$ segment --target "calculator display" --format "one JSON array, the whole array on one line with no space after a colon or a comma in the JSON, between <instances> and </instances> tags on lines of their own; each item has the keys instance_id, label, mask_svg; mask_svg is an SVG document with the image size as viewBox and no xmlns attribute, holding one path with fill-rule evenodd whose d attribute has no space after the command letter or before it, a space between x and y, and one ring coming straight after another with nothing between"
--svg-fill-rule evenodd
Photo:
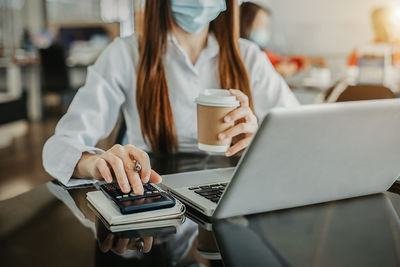
<instances>
[{"instance_id":1,"label":"calculator display","mask_svg":"<svg viewBox=\"0 0 400 267\"><path fill-rule=\"evenodd\" d=\"M145 204L161 202L165 200L161 195L160 196L150 197L143 198L139 199L130 200L120 201L121 205L126 206L124 207L130 206L141 205Z\"/></svg>"}]
</instances>

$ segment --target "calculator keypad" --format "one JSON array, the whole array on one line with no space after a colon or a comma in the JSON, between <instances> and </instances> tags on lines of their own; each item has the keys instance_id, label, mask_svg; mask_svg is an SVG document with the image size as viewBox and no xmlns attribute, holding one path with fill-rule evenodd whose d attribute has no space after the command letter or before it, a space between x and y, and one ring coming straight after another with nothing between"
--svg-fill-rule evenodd
<instances>
[{"instance_id":1,"label":"calculator keypad","mask_svg":"<svg viewBox=\"0 0 400 267\"><path fill-rule=\"evenodd\" d=\"M110 196L113 200L118 201L132 200L137 199L151 197L158 196L162 193L159 190L150 184L143 184L144 191L143 195L135 195L132 189L129 193L125 193L121 191L119 186L117 182L114 182L109 184L104 184L100 186L101 190Z\"/></svg>"}]
</instances>

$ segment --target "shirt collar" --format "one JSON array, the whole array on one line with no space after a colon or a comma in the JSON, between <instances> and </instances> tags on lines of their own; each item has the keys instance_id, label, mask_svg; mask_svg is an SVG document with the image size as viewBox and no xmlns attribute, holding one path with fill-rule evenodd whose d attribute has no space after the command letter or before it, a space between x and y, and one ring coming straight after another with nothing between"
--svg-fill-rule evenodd
<instances>
[{"instance_id":1,"label":"shirt collar","mask_svg":"<svg viewBox=\"0 0 400 267\"><path fill-rule=\"evenodd\" d=\"M219 45L214 34L210 32L208 35L207 42L207 46L203 49L202 54L203 54L208 58L212 58L218 55L219 51Z\"/></svg>"},{"instance_id":2,"label":"shirt collar","mask_svg":"<svg viewBox=\"0 0 400 267\"><path fill-rule=\"evenodd\" d=\"M215 33L210 32L208 35L207 40L207 45L202 51L196 63L196 65L201 61L206 59L211 59L217 56L219 52L219 45L214 34ZM173 46L177 51L178 53L188 60L188 57L186 53L178 42L173 34L169 33L168 36L168 43L173 45Z\"/></svg>"}]
</instances>

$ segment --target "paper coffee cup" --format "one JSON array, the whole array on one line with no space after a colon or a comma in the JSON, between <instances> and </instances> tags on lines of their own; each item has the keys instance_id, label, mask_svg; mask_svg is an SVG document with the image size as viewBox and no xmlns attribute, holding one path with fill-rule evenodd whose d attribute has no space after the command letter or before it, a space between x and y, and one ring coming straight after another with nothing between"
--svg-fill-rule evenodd
<instances>
[{"instance_id":1,"label":"paper coffee cup","mask_svg":"<svg viewBox=\"0 0 400 267\"><path fill-rule=\"evenodd\" d=\"M197 116L198 138L198 146L200 150L212 152L224 152L228 150L231 144L231 139L219 140L218 138L218 134L226 130L234 125L234 121L226 123L223 118L229 113L240 105L240 104L236 97L231 95L228 90L218 89L204 89L195 100L197 107Z\"/></svg>"}]
</instances>

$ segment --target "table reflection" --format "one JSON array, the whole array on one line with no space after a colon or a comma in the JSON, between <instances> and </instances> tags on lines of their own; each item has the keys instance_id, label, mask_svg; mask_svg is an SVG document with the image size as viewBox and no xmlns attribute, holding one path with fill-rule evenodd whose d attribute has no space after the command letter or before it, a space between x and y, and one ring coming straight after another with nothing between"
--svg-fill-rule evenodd
<instances>
[{"instance_id":1,"label":"table reflection","mask_svg":"<svg viewBox=\"0 0 400 267\"><path fill-rule=\"evenodd\" d=\"M268 266L400 266L400 221L398 215L400 211L400 186L395 183L387 193L369 196L235 218L214 222L188 207L185 221L170 228L155 228L137 229L133 227L117 232L112 232L91 209L86 199L86 193L97 189L93 186L66 189L56 182L50 182L15 198L0 202L0 237L2 266L46 266L56 263L61 266ZM160 156L152 156L153 167L162 174L199 169L234 166L238 159L228 159L224 157L201 154L180 154L166 157Z\"/></svg>"},{"instance_id":2,"label":"table reflection","mask_svg":"<svg viewBox=\"0 0 400 267\"><path fill-rule=\"evenodd\" d=\"M93 231L96 244L94 248L95 256L95 266L216 266L223 266L222 259L214 239L213 233L208 229L201 227L190 219L186 219L181 225L159 228L136 229L133 223L130 229L125 231L110 231L111 227L104 222L101 217L90 205L86 199L86 193L97 189L92 186L86 186L68 189L54 181L46 184L50 191L65 204L82 224ZM155 155L151 155L152 167L162 174L213 168L235 166L239 158L227 158L223 156L219 156L204 154L177 154L169 157Z\"/></svg>"},{"instance_id":3,"label":"table reflection","mask_svg":"<svg viewBox=\"0 0 400 267\"><path fill-rule=\"evenodd\" d=\"M218 168L231 167L236 166L240 158L239 156L227 157L219 154L197 153L178 153L173 155L169 155L149 154L151 161L151 165L154 170L163 175L166 174L201 170Z\"/></svg>"},{"instance_id":4,"label":"table reflection","mask_svg":"<svg viewBox=\"0 0 400 267\"><path fill-rule=\"evenodd\" d=\"M227 266L243 266L243 264L252 262L252 266L263 266L267 264L273 266L398 266L400 262L400 223L399 218L386 194L378 194L369 196L315 205L299 208L241 217L218 221L215 225L217 239L223 252L223 257L228 261Z\"/></svg>"}]
</instances>

